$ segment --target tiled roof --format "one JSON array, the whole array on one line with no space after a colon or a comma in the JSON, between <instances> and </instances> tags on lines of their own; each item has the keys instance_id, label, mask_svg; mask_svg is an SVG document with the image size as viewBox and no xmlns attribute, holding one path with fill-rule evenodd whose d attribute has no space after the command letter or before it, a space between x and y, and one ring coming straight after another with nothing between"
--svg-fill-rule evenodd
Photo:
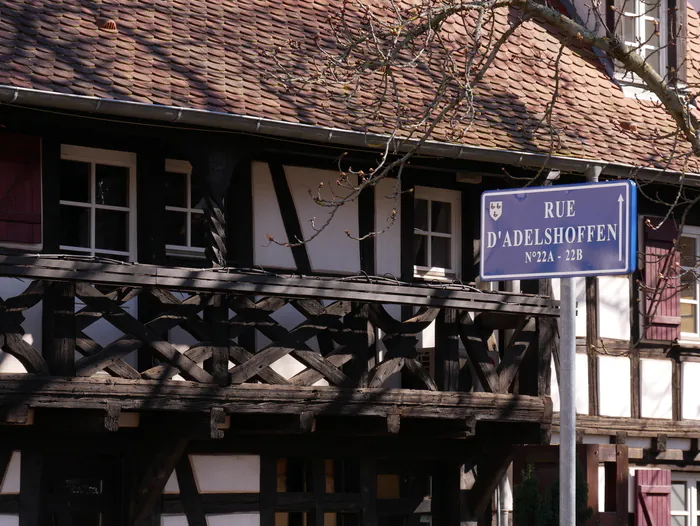
<instances>
[{"instance_id":1,"label":"tiled roof","mask_svg":"<svg viewBox=\"0 0 700 526\"><path fill-rule=\"evenodd\" d=\"M267 52L294 39L309 39L323 32L328 14L342 2L338 0L164 0L81 2L77 0L2 0L0 6L0 85L163 105L169 105L361 131L388 132L384 125L355 118L344 104L320 90L290 94L269 76L279 71ZM552 121L561 134L555 154L632 165L659 165L661 153L669 150L668 142L642 139L674 130L672 119L650 103L625 97L592 53L567 49L562 54L561 94ZM474 146L545 153L549 147L549 136L530 134L531 128L541 117L554 87L552 68L546 64L558 53L562 38L531 20L519 28L498 55L475 96L476 118L462 142ZM420 105L432 84L414 73L403 80L404 96ZM688 53L700 58L700 19L689 5ZM101 15L117 21L117 33L99 30L95 22ZM433 140L448 140L447 128L437 128ZM689 76L695 82L699 73L691 69ZM688 171L700 172L693 164Z\"/></svg>"}]
</instances>

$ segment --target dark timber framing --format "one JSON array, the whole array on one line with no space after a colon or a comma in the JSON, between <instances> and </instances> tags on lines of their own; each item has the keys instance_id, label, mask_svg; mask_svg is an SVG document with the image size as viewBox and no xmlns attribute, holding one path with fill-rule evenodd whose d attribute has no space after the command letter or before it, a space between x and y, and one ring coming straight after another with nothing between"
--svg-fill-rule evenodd
<instances>
[{"instance_id":1,"label":"dark timber framing","mask_svg":"<svg viewBox=\"0 0 700 526\"><path fill-rule=\"evenodd\" d=\"M301 274L308 275L312 273L311 265L306 246L303 242L304 238L301 226L290 188L288 183L283 164L276 162L269 162L268 164L273 184L277 198L288 242L291 246L292 253L297 269Z\"/></svg>"}]
</instances>

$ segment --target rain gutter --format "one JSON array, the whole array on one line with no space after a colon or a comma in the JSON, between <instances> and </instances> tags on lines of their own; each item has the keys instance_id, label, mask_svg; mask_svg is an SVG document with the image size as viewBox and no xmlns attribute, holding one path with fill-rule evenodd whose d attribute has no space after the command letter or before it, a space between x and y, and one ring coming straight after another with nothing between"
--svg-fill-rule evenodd
<instances>
[{"instance_id":1,"label":"rain gutter","mask_svg":"<svg viewBox=\"0 0 700 526\"><path fill-rule=\"evenodd\" d=\"M268 119L235 114L171 106L117 100L0 85L0 104L49 108L91 114L106 115L123 118L134 118L180 125L203 127L284 138L291 138L330 144L376 149L384 146L388 137L384 135ZM420 146L420 155L487 162L534 168L541 168L545 163L548 169L582 173L595 167L602 167L602 174L617 177L640 177L666 182L678 182L680 178L678 173L652 169L638 169L632 165L612 164L602 160L587 159L510 150L428 141ZM700 186L700 180L692 182L694 186ZM688 178L684 184L691 183Z\"/></svg>"}]
</instances>

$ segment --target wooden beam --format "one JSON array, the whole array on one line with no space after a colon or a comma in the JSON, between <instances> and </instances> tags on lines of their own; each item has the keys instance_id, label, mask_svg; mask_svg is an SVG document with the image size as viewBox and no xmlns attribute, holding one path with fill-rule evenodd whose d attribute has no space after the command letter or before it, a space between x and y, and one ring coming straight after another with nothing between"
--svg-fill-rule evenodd
<instances>
[{"instance_id":1,"label":"wooden beam","mask_svg":"<svg viewBox=\"0 0 700 526\"><path fill-rule=\"evenodd\" d=\"M360 488L362 507L362 520L363 526L378 526L377 509L377 468L376 459L371 456L366 456L360 464Z\"/></svg>"},{"instance_id":2,"label":"wooden beam","mask_svg":"<svg viewBox=\"0 0 700 526\"><path fill-rule=\"evenodd\" d=\"M443 309L438 316L436 328L436 336L437 344L435 350L435 380L439 389L443 391L459 391L459 375L460 371L459 358L459 330L458 313L456 309Z\"/></svg>"},{"instance_id":3,"label":"wooden beam","mask_svg":"<svg viewBox=\"0 0 700 526\"><path fill-rule=\"evenodd\" d=\"M277 486L277 455L272 453L261 455L260 462L261 469L260 478L260 526L276 526L275 513L278 493Z\"/></svg>"},{"instance_id":4,"label":"wooden beam","mask_svg":"<svg viewBox=\"0 0 700 526\"><path fill-rule=\"evenodd\" d=\"M461 315L459 329L461 339L473 366L477 376L486 391L493 393L499 393L501 389L501 385L496 368L488 354L487 346L484 337L479 329L472 320L469 313L466 312Z\"/></svg>"},{"instance_id":5,"label":"wooden beam","mask_svg":"<svg viewBox=\"0 0 700 526\"><path fill-rule=\"evenodd\" d=\"M277 162L269 162L268 165L272 180L287 238L289 245L297 245L291 247L292 254L298 271L302 274L308 275L312 273L312 268L305 244L303 244L304 238L298 215L283 165Z\"/></svg>"},{"instance_id":6,"label":"wooden beam","mask_svg":"<svg viewBox=\"0 0 700 526\"><path fill-rule=\"evenodd\" d=\"M551 366L555 348L558 349L559 341L556 320L537 318L538 343L538 387L537 392L539 396L550 396L551 390ZM545 280L539 280L538 286L540 295L548 297L552 296L552 286L550 278Z\"/></svg>"},{"instance_id":7,"label":"wooden beam","mask_svg":"<svg viewBox=\"0 0 700 526\"><path fill-rule=\"evenodd\" d=\"M137 452L132 458L135 470L131 497L129 501L130 508L129 513L131 524L142 520L150 514L153 507L160 497L167 482L184 453L189 441L187 436L179 435L172 430L165 432L161 429L161 433L155 432L155 437L144 439L138 442Z\"/></svg>"},{"instance_id":8,"label":"wooden beam","mask_svg":"<svg viewBox=\"0 0 700 526\"><path fill-rule=\"evenodd\" d=\"M229 234L227 238L229 260L235 263L240 268L252 268L254 264L253 215L253 204L251 162L248 158L240 161L237 165L230 183L226 200L226 215L229 219L228 224Z\"/></svg>"},{"instance_id":9,"label":"wooden beam","mask_svg":"<svg viewBox=\"0 0 700 526\"><path fill-rule=\"evenodd\" d=\"M0 276L16 277L92 283L106 285L143 287L148 286L176 290L194 290L271 297L275 296L316 299L320 298L377 304L393 303L407 306L449 307L476 312L487 311L554 317L559 316L559 302L549 299L523 295L464 291L461 287L434 287L419 285L395 285L338 280L334 278L322 279L299 278L291 280L287 278L253 274L204 270L159 267L139 264L127 265L113 265L83 261L60 260L49 258L0 255Z\"/></svg>"},{"instance_id":10,"label":"wooden beam","mask_svg":"<svg viewBox=\"0 0 700 526\"><path fill-rule=\"evenodd\" d=\"M599 414L598 364L598 351L597 353L599 335L598 324L598 279L595 277L585 277L586 289L586 345L588 360L588 364L589 414L594 415Z\"/></svg>"},{"instance_id":11,"label":"wooden beam","mask_svg":"<svg viewBox=\"0 0 700 526\"><path fill-rule=\"evenodd\" d=\"M512 461L515 449L511 446L502 446L500 447L487 447L480 451L477 463L477 474L475 482L467 497L467 516L473 520L481 517L494 493L495 489L505 474Z\"/></svg>"},{"instance_id":12,"label":"wooden beam","mask_svg":"<svg viewBox=\"0 0 700 526\"><path fill-rule=\"evenodd\" d=\"M79 282L76 288L77 295L89 306L104 313L104 317L117 328L126 334L131 334L150 345L153 350L161 357L178 368L183 376L191 380L210 383L213 379L211 375L205 371L194 362L184 356L154 331L150 328L142 324L125 311L94 288Z\"/></svg>"},{"instance_id":13,"label":"wooden beam","mask_svg":"<svg viewBox=\"0 0 700 526\"><path fill-rule=\"evenodd\" d=\"M207 412L214 406L225 407L227 413L278 413L297 414L306 411L322 414L384 416L395 413L398 406L403 417L461 419L473 416L480 420L507 422L543 422L548 420L544 398L503 394L396 390L383 391L379 397L373 389L346 389L327 387L270 386L262 384L243 384L226 388L212 389L210 385L187 382L164 382L110 378L42 378L25 375L5 374L0 385L0 405L23 403L35 408L40 407L91 409L102 410L117 397L123 411L145 410Z\"/></svg>"},{"instance_id":14,"label":"wooden beam","mask_svg":"<svg viewBox=\"0 0 700 526\"><path fill-rule=\"evenodd\" d=\"M211 336L212 356L210 360L205 363L205 368L208 368L213 377L215 383L221 386L226 386L230 384L230 376L228 364L229 360L229 346L228 305L223 295L216 295L211 298L211 302L204 310L204 319L211 325Z\"/></svg>"},{"instance_id":15,"label":"wooden beam","mask_svg":"<svg viewBox=\"0 0 700 526\"><path fill-rule=\"evenodd\" d=\"M499 365L498 370L500 388L499 392L505 393L509 391L510 387L518 372L520 365L529 349L537 343L536 322L533 317L528 320L524 320L520 327L516 330L504 352L502 361Z\"/></svg>"},{"instance_id":16,"label":"wooden beam","mask_svg":"<svg viewBox=\"0 0 700 526\"><path fill-rule=\"evenodd\" d=\"M41 506L42 482L43 454L39 451L30 447L22 449L20 469L21 488L19 506L19 526L41 526Z\"/></svg>"},{"instance_id":17,"label":"wooden beam","mask_svg":"<svg viewBox=\"0 0 700 526\"><path fill-rule=\"evenodd\" d=\"M190 461L189 456L185 454L181 456L175 468L184 512L187 518L188 526L207 526L207 522L205 517L199 492Z\"/></svg>"},{"instance_id":18,"label":"wooden beam","mask_svg":"<svg viewBox=\"0 0 700 526\"><path fill-rule=\"evenodd\" d=\"M42 312L42 325L43 329L42 346L42 353L49 367L51 374L57 376L74 376L76 342L75 299L75 283L57 282L46 287Z\"/></svg>"},{"instance_id":19,"label":"wooden beam","mask_svg":"<svg viewBox=\"0 0 700 526\"><path fill-rule=\"evenodd\" d=\"M360 254L360 267L363 272L371 276L376 275L375 250L376 236L369 235L375 231L375 217L376 213L375 200L375 188L372 186L368 186L361 191L358 198L358 230L361 241L359 242Z\"/></svg>"}]
</instances>

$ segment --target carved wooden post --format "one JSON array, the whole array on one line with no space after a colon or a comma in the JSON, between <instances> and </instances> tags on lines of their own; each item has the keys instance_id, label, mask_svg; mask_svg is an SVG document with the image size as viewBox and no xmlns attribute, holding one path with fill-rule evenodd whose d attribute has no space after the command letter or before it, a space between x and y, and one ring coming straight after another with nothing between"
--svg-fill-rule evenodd
<instances>
[{"instance_id":1,"label":"carved wooden post","mask_svg":"<svg viewBox=\"0 0 700 526\"><path fill-rule=\"evenodd\" d=\"M61 376L73 376L75 371L76 328L75 309L75 283L56 282L50 285L47 289L44 296L42 313L43 325L43 354L52 375Z\"/></svg>"},{"instance_id":2,"label":"carved wooden post","mask_svg":"<svg viewBox=\"0 0 700 526\"><path fill-rule=\"evenodd\" d=\"M204 249L208 260L213 268L227 267L227 255L225 199L232 175L238 161L237 156L229 152L222 145L221 149L210 151L202 156L196 155L193 164L202 185L204 215L207 228L208 245ZM229 346L228 341L228 310L224 295L215 295L210 298L210 303L204 312L205 319L212 325L212 358L205 363L205 368L213 375L216 383L223 386L230 383L228 371Z\"/></svg>"}]
</instances>

